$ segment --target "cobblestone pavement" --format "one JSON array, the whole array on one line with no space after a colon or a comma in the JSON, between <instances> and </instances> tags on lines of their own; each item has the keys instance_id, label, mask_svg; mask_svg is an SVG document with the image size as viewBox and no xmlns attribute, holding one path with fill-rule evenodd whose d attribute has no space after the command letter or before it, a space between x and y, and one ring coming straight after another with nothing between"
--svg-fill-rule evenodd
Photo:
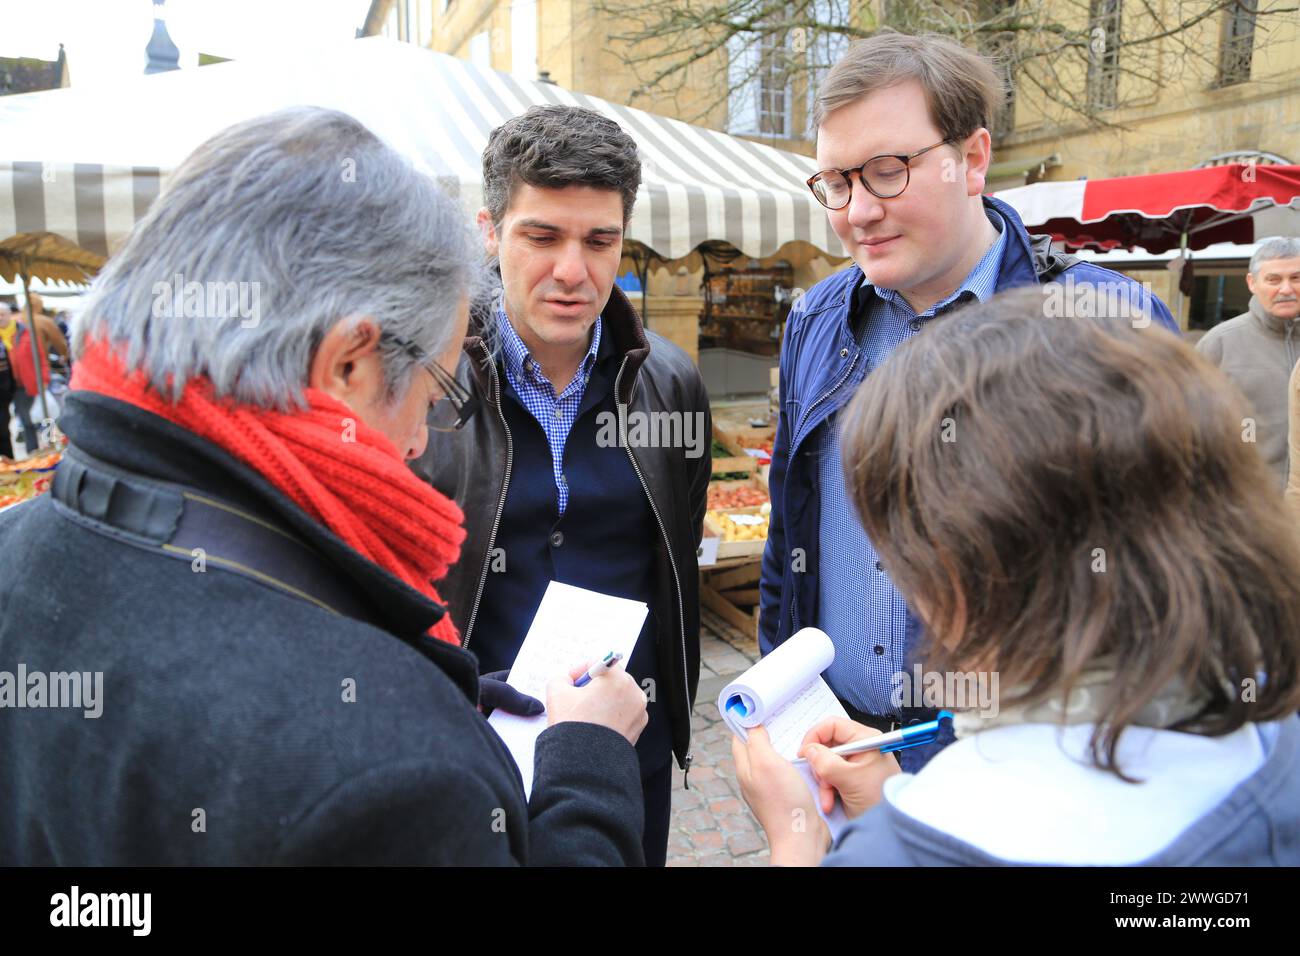
<instances>
[{"instance_id":1,"label":"cobblestone pavement","mask_svg":"<svg viewBox=\"0 0 1300 956\"><path fill-rule=\"evenodd\" d=\"M689 776L690 790L682 789L682 772L675 769L668 853L668 866L734 866L767 865L769 855L766 838L742 800L731 756L731 733L717 712L716 697L724 686L758 659L757 646L714 620L714 629L709 628L710 616L706 611L701 629L701 673L693 719L692 749L695 757Z\"/></svg>"}]
</instances>

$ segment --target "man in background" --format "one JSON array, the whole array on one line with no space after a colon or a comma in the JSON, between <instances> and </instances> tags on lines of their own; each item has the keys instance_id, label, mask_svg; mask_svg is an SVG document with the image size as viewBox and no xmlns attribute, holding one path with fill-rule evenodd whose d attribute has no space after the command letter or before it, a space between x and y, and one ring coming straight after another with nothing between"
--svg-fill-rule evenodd
<instances>
[{"instance_id":1,"label":"man in background","mask_svg":"<svg viewBox=\"0 0 1300 956\"><path fill-rule=\"evenodd\" d=\"M5 346L11 371L15 381L13 403L24 431L24 441L27 453L32 455L40 446L40 431L32 417L32 409L35 404L38 416L42 414L40 406L36 404L41 393L50 386L49 355L52 350L66 363L69 356L67 340L54 319L44 313L43 299L34 292L30 296L30 304L37 337L40 365L39 383L35 374L30 341L26 336L30 333L25 316L10 311L8 315L0 313L0 340Z\"/></svg>"},{"instance_id":2,"label":"man in background","mask_svg":"<svg viewBox=\"0 0 1300 956\"><path fill-rule=\"evenodd\" d=\"M1300 354L1300 239L1279 237L1263 241L1252 257L1246 279L1252 295L1246 312L1209 329L1196 345L1199 352L1219 367L1245 394L1253 413L1253 421L1243 422L1243 439L1253 442L1277 477L1279 487L1286 486L1288 471L1288 385Z\"/></svg>"}]
</instances>

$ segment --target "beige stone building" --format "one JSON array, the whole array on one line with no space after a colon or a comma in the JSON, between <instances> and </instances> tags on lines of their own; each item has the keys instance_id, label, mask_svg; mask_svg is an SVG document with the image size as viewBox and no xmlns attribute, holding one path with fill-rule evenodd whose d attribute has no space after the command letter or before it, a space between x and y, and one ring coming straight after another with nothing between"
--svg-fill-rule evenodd
<instances>
[{"instance_id":1,"label":"beige stone building","mask_svg":"<svg viewBox=\"0 0 1300 956\"><path fill-rule=\"evenodd\" d=\"M1262 27L1248 8L1253 0L1209 16L1179 40L1167 39L1129 50L1124 47L1125 18L1141 18L1136 4L1112 0L1093 0L1092 29L1103 39L1089 69L1064 67L1060 78L1083 96L1112 129L1088 128L1080 119L1056 117L1017 98L1012 131L1001 138L998 160L1031 162L1052 156L1045 179L1093 178L1174 171L1221 161L1233 154L1262 155L1262 161L1300 162L1300 16L1272 17Z\"/></svg>"},{"instance_id":2,"label":"beige stone building","mask_svg":"<svg viewBox=\"0 0 1300 956\"><path fill-rule=\"evenodd\" d=\"M1035 182L1167 172L1232 161L1300 163L1300 15L1256 17L1259 0L1249 0L1210 14L1180 36L1135 44L1153 32L1149 9L1135 0L1047 0L1048 16L1091 35L1090 52L1053 61L1054 82L1079 97L1100 120L1097 124L1045 100L1022 78L1010 98L1011 108L995 133L995 163L988 191ZM803 33L795 31L777 52L760 43L724 43L666 84L652 84L659 60L627 63L629 22L604 10L618 5L609 0L375 0L387 33L478 63L529 78L545 77L564 87L810 155L814 153L808 80L782 81L770 66L774 57L806 54L830 63L846 41L841 36L814 41L824 45L808 50ZM1185 304L1182 321L1193 328L1211 325L1245 307L1244 258L1239 255L1197 258L1197 293ZM1130 256L1113 263L1147 282L1172 305L1176 297L1173 276L1161 261ZM880 21L892 0L823 0L864 27ZM674 42L691 46L700 38L665 38L635 51L644 58ZM1156 0L1161 15L1194 16L1195 1L1172 8L1170 0ZM813 281L823 269L804 268L798 282ZM1010 0L986 0L981 10L1005 8Z\"/></svg>"},{"instance_id":3,"label":"beige stone building","mask_svg":"<svg viewBox=\"0 0 1300 956\"><path fill-rule=\"evenodd\" d=\"M1126 32L1144 29L1130 22L1142 13L1131 0L1092 0L1088 24L1098 41L1087 66L1062 69L1062 80L1080 93L1110 127L1100 128L1038 108L1018 95L996 155L1002 178L989 183L991 190L1036 181L1152 174L1231 162L1300 163L1300 15L1257 19L1253 0L1213 13L1183 36L1127 49L1122 41ZM1194 253L1196 292L1185 302L1177 295L1174 277L1163 261L1127 254L1112 255L1110 264L1150 283L1154 291L1174 307L1182 302L1181 322L1194 334L1244 310L1249 297L1244 278L1248 263L1245 249Z\"/></svg>"},{"instance_id":4,"label":"beige stone building","mask_svg":"<svg viewBox=\"0 0 1300 956\"><path fill-rule=\"evenodd\" d=\"M1059 22L1092 32L1094 49L1087 59L1062 57L1052 65L1059 84L1079 94L1107 127L1100 128L1024 94L1016 96L998 141L996 189L1035 180L1127 175L1189 168L1241 150L1300 162L1300 16L1257 18L1254 0L1212 14L1180 36L1125 48L1125 37L1147 37L1154 28L1136 0L1091 0L1090 4L1060 2ZM726 43L665 83L652 84L661 62L649 58L667 48L670 38L634 49L621 40L634 26L608 11L619 6L614 0L391 0L392 20L406 12L411 42L530 78L542 75L567 88L811 154L808 83L800 76L783 86L766 66L774 51L762 44ZM845 40L816 41L795 30L784 42L784 56L814 55L819 62L831 61ZM864 26L878 20L884 11L883 0L826 0ZM702 37L675 42L696 48Z\"/></svg>"},{"instance_id":5,"label":"beige stone building","mask_svg":"<svg viewBox=\"0 0 1300 956\"><path fill-rule=\"evenodd\" d=\"M615 0L392 0L388 29L422 45L486 66L531 79L542 77L568 89L739 135L773 146L812 155L807 84L801 81L779 82L771 65L775 53L758 42L733 42L700 59L665 83L653 83L660 63L652 58L674 40L633 47L621 38L631 26L615 13ZM786 47L798 47L800 38L788 39ZM628 63L629 56L643 62Z\"/></svg>"}]
</instances>

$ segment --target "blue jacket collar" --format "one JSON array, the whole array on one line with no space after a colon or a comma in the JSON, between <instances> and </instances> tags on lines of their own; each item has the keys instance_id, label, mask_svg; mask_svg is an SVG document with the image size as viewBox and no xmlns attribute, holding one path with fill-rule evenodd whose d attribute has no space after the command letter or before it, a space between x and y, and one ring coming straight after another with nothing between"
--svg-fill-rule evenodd
<instances>
[{"instance_id":1,"label":"blue jacket collar","mask_svg":"<svg viewBox=\"0 0 1300 956\"><path fill-rule=\"evenodd\" d=\"M997 287L998 291L1036 283L1038 278L1028 232L1016 211L1009 204L990 196L983 196L984 207L994 209L1002 216L1008 227L1007 241L1002 260Z\"/></svg>"},{"instance_id":2,"label":"blue jacket collar","mask_svg":"<svg viewBox=\"0 0 1300 956\"><path fill-rule=\"evenodd\" d=\"M1006 225L1005 242L996 285L997 292L1038 282L1033 254L1026 228L1015 210L1005 202L987 195L981 197L986 210L991 208L1001 215ZM865 275L855 261L849 270L852 277L845 285L843 292L843 303L849 307L841 316L841 323L845 335L849 334L851 316L857 313L862 304L861 294L875 295L874 289L868 285L864 286Z\"/></svg>"}]
</instances>

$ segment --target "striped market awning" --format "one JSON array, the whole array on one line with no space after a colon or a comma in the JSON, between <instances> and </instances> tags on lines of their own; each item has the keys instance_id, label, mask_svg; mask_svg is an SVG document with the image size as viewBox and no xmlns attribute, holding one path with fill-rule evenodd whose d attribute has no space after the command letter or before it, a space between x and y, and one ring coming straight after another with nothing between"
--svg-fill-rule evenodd
<instances>
[{"instance_id":1,"label":"striped market awning","mask_svg":"<svg viewBox=\"0 0 1300 956\"><path fill-rule=\"evenodd\" d=\"M17 233L54 232L101 256L115 250L166 184L167 175L201 142L230 124L293 104L333 107L351 114L433 176L472 213L481 205L481 154L491 129L534 104L554 103L586 106L614 119L637 141L643 162L643 181L628 235L670 261L687 255L704 241L725 241L755 259L769 256L797 241L837 258L845 254L822 209L803 183L815 170L813 159L543 83L526 81L416 46L375 37L268 61L239 61L153 75L103 89L76 87L0 98L0 221L0 240Z\"/></svg>"}]
</instances>

